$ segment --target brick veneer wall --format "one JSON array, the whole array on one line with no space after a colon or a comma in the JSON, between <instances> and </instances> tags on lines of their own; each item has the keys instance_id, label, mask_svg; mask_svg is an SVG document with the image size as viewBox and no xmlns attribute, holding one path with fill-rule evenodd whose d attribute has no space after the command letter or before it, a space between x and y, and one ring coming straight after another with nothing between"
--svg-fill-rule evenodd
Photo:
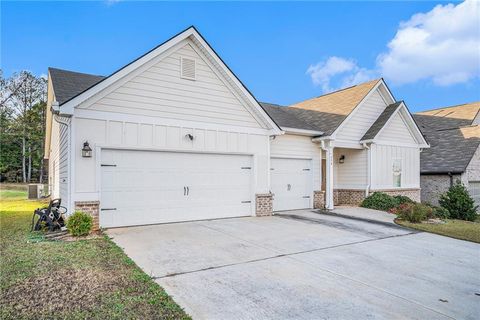
<instances>
[{"instance_id":1,"label":"brick veneer wall","mask_svg":"<svg viewBox=\"0 0 480 320\"><path fill-rule=\"evenodd\" d=\"M446 175L420 175L421 193L421 198L422 202L429 203L433 205L438 205L438 201L441 194L445 192L449 189L451 182L450 176ZM452 177L454 183L456 181L461 177L458 175Z\"/></svg>"},{"instance_id":2,"label":"brick veneer wall","mask_svg":"<svg viewBox=\"0 0 480 320\"><path fill-rule=\"evenodd\" d=\"M94 231L99 229L99 201L82 201L78 202L75 202L75 211L82 211L82 212L90 214L93 218L93 226L92 228Z\"/></svg>"},{"instance_id":3,"label":"brick veneer wall","mask_svg":"<svg viewBox=\"0 0 480 320\"><path fill-rule=\"evenodd\" d=\"M334 189L334 205L342 205L359 206L365 197L365 191L363 190L349 189Z\"/></svg>"},{"instance_id":4,"label":"brick veneer wall","mask_svg":"<svg viewBox=\"0 0 480 320\"><path fill-rule=\"evenodd\" d=\"M256 194L256 216L269 216L273 215L273 194L271 193L267 193L265 194Z\"/></svg>"},{"instance_id":5,"label":"brick veneer wall","mask_svg":"<svg viewBox=\"0 0 480 320\"><path fill-rule=\"evenodd\" d=\"M325 207L325 192L323 191L314 191L313 205L314 209L324 209Z\"/></svg>"},{"instance_id":6,"label":"brick veneer wall","mask_svg":"<svg viewBox=\"0 0 480 320\"><path fill-rule=\"evenodd\" d=\"M343 205L354 206L359 206L365 197L365 191L356 189L334 189L333 193L334 203L335 206ZM398 190L394 189L384 190L370 190L370 195L374 192L382 192L388 194L392 196L398 195L402 195L407 196L413 200L419 202L421 198L421 189L417 189L404 189ZM314 208L318 208L315 205L315 200L316 192L315 190L314 197ZM323 192L323 208L325 203L325 197Z\"/></svg>"}]
</instances>

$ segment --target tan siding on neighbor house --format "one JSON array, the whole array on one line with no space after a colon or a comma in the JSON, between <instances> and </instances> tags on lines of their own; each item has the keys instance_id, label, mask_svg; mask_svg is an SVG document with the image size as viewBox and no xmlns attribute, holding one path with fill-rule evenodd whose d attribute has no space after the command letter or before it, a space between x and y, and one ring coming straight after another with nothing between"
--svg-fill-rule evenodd
<instances>
[{"instance_id":1,"label":"tan siding on neighbor house","mask_svg":"<svg viewBox=\"0 0 480 320\"><path fill-rule=\"evenodd\" d=\"M336 134L336 139L340 140L359 141L383 111L387 105L377 89L360 105L353 111L354 115L349 119L345 120L346 121Z\"/></svg>"},{"instance_id":2,"label":"tan siding on neighbor house","mask_svg":"<svg viewBox=\"0 0 480 320\"><path fill-rule=\"evenodd\" d=\"M256 118L247 109L242 102L215 72L201 55L194 49L195 45L186 39L178 49L145 71L134 77L91 105L85 105L90 109L95 110L179 120L183 120L252 128L262 128ZM196 80L183 79L180 75L180 61L182 57L196 59Z\"/></svg>"}]
</instances>

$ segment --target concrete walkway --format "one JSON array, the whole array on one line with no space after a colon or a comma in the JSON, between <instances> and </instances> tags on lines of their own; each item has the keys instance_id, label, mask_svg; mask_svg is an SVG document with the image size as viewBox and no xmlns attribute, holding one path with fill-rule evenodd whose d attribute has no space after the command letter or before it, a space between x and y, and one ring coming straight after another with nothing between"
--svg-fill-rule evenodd
<instances>
[{"instance_id":1,"label":"concrete walkway","mask_svg":"<svg viewBox=\"0 0 480 320\"><path fill-rule=\"evenodd\" d=\"M396 217L396 215L388 213L388 212L359 207L338 206L330 212L338 215L348 217L368 220L387 223L395 224L394 220Z\"/></svg>"}]
</instances>

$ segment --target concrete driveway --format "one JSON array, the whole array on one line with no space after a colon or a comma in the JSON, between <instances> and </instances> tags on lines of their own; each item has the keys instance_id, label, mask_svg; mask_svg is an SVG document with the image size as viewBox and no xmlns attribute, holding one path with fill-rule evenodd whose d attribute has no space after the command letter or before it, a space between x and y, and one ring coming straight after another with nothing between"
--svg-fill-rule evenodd
<instances>
[{"instance_id":1,"label":"concrete driveway","mask_svg":"<svg viewBox=\"0 0 480 320\"><path fill-rule=\"evenodd\" d=\"M276 216L259 218L251 217L114 229L107 232L146 273L151 275L194 319L426 319L480 319L480 245L426 233L417 233L386 222L366 222L354 217L326 215L306 210L288 212Z\"/></svg>"}]
</instances>

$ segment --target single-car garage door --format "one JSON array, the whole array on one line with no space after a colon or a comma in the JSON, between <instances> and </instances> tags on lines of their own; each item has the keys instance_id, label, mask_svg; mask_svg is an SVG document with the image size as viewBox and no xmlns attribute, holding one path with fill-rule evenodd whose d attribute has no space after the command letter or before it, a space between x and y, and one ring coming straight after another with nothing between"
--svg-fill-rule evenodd
<instances>
[{"instance_id":1,"label":"single-car garage door","mask_svg":"<svg viewBox=\"0 0 480 320\"><path fill-rule=\"evenodd\" d=\"M273 209L275 211L289 210L309 208L311 207L311 197L313 193L312 187L313 181L311 160L303 159L275 158L271 158L271 189L274 194Z\"/></svg>"},{"instance_id":2,"label":"single-car garage door","mask_svg":"<svg viewBox=\"0 0 480 320\"><path fill-rule=\"evenodd\" d=\"M195 220L244 216L250 215L252 211L252 195L251 190L252 156L191 153L119 150L105 150L101 153L101 180L100 223L101 227L114 227Z\"/></svg>"}]
</instances>

